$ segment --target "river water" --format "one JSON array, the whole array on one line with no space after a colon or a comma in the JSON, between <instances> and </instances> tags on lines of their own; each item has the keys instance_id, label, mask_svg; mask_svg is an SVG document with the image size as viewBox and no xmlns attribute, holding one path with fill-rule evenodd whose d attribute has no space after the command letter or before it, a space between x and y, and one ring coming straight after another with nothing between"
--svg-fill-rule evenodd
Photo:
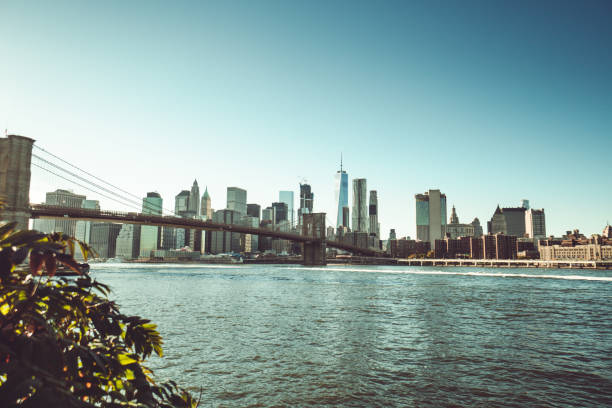
<instances>
[{"instance_id":1,"label":"river water","mask_svg":"<svg viewBox=\"0 0 612 408\"><path fill-rule=\"evenodd\" d=\"M536 269L341 266L318 268L261 265L211 266L112 264L93 264L91 276L113 287L113 297L125 312L153 319L164 338L164 357L147 361L159 379L174 379L197 395L202 390L202 406L288 406L545 407L612 407L612 271Z\"/></svg>"}]
</instances>

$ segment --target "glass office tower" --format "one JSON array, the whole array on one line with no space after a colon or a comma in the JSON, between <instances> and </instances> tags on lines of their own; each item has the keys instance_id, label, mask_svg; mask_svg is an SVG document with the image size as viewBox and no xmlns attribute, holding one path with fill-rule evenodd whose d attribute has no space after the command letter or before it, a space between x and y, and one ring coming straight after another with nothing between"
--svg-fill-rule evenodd
<instances>
[{"instance_id":1,"label":"glass office tower","mask_svg":"<svg viewBox=\"0 0 612 408\"><path fill-rule=\"evenodd\" d=\"M335 201L337 205L337 222L336 227L342 225L349 228L349 225L343 225L343 208L348 206L348 174L343 169L341 159L341 165L340 170L336 173L335 178Z\"/></svg>"}]
</instances>

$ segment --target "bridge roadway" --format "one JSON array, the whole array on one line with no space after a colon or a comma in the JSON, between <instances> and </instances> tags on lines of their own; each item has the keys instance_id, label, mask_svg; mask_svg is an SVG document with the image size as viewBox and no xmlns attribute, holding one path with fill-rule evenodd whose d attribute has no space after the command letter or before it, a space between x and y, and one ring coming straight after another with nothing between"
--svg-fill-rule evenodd
<instances>
[{"instance_id":1,"label":"bridge roadway","mask_svg":"<svg viewBox=\"0 0 612 408\"><path fill-rule=\"evenodd\" d=\"M134 224L215 231L222 231L257 235L304 243L321 242L320 238L289 232L278 231L270 229L251 227L232 224L215 223L209 220L205 221L171 216L164 216L131 212L102 211L93 209L71 208L43 205L30 205L31 218L66 218L99 222L114 222L126 224ZM385 252L371 248L363 248L352 245L330 240L324 240L325 246L344 250L356 254L367 256L386 256Z\"/></svg>"}]
</instances>

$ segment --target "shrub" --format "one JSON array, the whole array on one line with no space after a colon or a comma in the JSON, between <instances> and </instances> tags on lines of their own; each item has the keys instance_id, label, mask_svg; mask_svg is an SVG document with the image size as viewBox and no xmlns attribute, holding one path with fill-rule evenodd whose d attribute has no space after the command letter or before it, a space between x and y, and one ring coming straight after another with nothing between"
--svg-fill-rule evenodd
<instances>
[{"instance_id":1,"label":"shrub","mask_svg":"<svg viewBox=\"0 0 612 408\"><path fill-rule=\"evenodd\" d=\"M151 372L143 363L153 352L162 357L162 340L153 323L140 317L122 314L116 304L108 299L109 287L83 274L73 257L75 244L79 245L86 260L90 249L83 244L58 234L47 235L32 231L14 231L15 223L0 225L0 407L196 407L197 403L192 396L172 381L161 384L155 382ZM68 267L80 275L77 279L54 276L59 264ZM29 267L18 267L29 256Z\"/></svg>"}]
</instances>

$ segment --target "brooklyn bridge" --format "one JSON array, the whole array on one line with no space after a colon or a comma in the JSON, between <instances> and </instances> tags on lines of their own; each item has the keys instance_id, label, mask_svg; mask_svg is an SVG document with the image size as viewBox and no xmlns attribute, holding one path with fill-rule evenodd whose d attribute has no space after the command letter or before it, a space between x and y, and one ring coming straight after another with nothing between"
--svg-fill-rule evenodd
<instances>
[{"instance_id":1,"label":"brooklyn bridge","mask_svg":"<svg viewBox=\"0 0 612 408\"><path fill-rule=\"evenodd\" d=\"M128 212L65 207L33 204L29 202L31 176L31 167L35 166L57 176L60 168L57 164L51 164L51 168L34 164L31 157L42 159L33 152L33 148L43 149L37 147L32 139L17 135L10 135L0 139L0 197L4 202L2 213L2 220L16 221L21 229L27 229L30 219L44 218L55 219L67 219L180 228L198 231L221 231L275 238L300 243L302 247L302 265L325 265L327 248L334 248L364 256L384 256L383 252L375 248L364 248L334 240L326 239L326 220L325 213L304 214L300 230L291 232L259 227L252 227L234 224L227 224L204 220L180 217L173 215L157 215L138 212ZM86 188L90 183L99 187L100 177L85 172L86 176L79 175L77 185ZM121 189L117 188L102 187L102 196L109 198L109 194L120 196ZM71 165L67 160L59 159L66 165Z\"/></svg>"}]
</instances>

